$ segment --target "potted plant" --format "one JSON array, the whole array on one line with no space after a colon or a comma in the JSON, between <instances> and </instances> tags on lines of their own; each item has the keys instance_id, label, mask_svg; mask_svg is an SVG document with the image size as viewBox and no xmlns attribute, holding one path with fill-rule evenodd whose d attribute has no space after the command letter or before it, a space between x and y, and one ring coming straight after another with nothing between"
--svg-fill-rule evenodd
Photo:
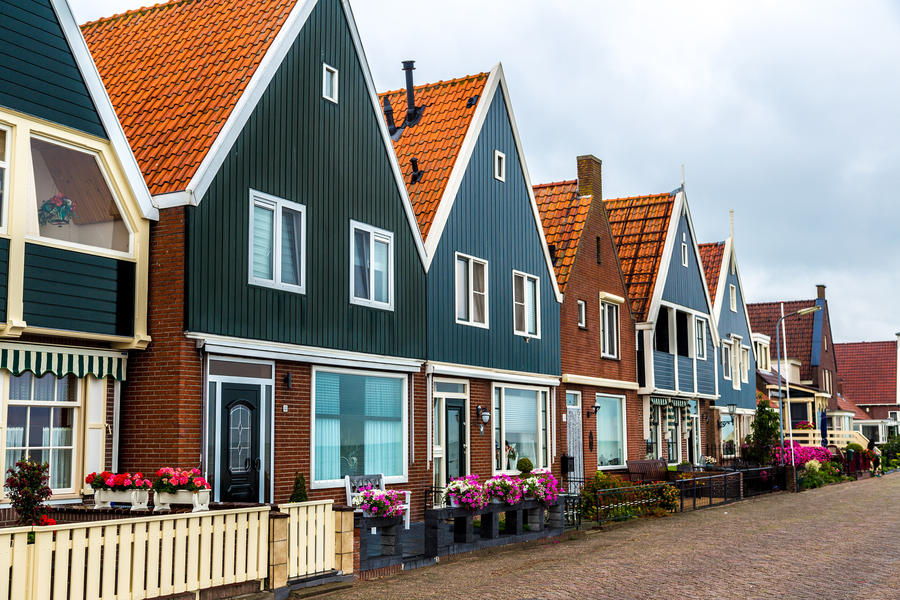
<instances>
[{"instance_id":1,"label":"potted plant","mask_svg":"<svg viewBox=\"0 0 900 600\"><path fill-rule=\"evenodd\" d=\"M517 478L511 477L505 474L501 474L487 480L483 487L485 493L492 503L513 505L522 501L523 495L521 481Z\"/></svg>"},{"instance_id":2,"label":"potted plant","mask_svg":"<svg viewBox=\"0 0 900 600\"><path fill-rule=\"evenodd\" d=\"M185 470L163 467L156 472L157 480L152 484L155 492L155 506L154 511L170 510L172 504L187 504L193 506L192 513L209 510L210 492L211 485L201 476L200 470L196 468Z\"/></svg>"},{"instance_id":3,"label":"potted plant","mask_svg":"<svg viewBox=\"0 0 900 600\"><path fill-rule=\"evenodd\" d=\"M534 498L546 506L554 504L562 491L558 481L550 472L541 470L542 471L533 471L532 476L522 480L522 487L526 496Z\"/></svg>"},{"instance_id":4,"label":"potted plant","mask_svg":"<svg viewBox=\"0 0 900 600\"><path fill-rule=\"evenodd\" d=\"M367 486L360 489L358 494L353 498L352 503L355 508L361 509L365 517L377 517L382 518L402 516L404 512L405 492L393 490L385 490L375 489L370 486Z\"/></svg>"},{"instance_id":5,"label":"potted plant","mask_svg":"<svg viewBox=\"0 0 900 600\"><path fill-rule=\"evenodd\" d=\"M151 486L151 482L143 476L140 472L115 474L108 471L98 473L94 472L86 476L85 482L95 490L94 498L95 502L94 509L100 509L111 508L111 503L131 504L131 511L147 510Z\"/></svg>"},{"instance_id":6,"label":"potted plant","mask_svg":"<svg viewBox=\"0 0 900 600\"><path fill-rule=\"evenodd\" d=\"M445 500L449 501L452 508L464 507L474 512L485 507L488 500L483 487L480 483L477 475L472 474L464 478L457 478L450 481L445 493Z\"/></svg>"}]
</instances>

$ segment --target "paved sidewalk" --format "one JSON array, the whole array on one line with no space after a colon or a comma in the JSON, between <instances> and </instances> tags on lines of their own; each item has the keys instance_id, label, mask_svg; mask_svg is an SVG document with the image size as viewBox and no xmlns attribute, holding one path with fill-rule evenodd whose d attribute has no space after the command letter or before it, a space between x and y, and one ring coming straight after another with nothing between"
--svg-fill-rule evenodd
<instances>
[{"instance_id":1,"label":"paved sidewalk","mask_svg":"<svg viewBox=\"0 0 900 600\"><path fill-rule=\"evenodd\" d=\"M578 598L642 599L651 598L684 599L766 599L770 598L900 600L900 473L796 494L780 493L733 504L659 519L644 519L590 534L580 539L546 544L526 550L515 549L448 560L436 566L399 574L379 581L359 582L351 589L327 596L331 599L544 600Z\"/></svg>"}]
</instances>

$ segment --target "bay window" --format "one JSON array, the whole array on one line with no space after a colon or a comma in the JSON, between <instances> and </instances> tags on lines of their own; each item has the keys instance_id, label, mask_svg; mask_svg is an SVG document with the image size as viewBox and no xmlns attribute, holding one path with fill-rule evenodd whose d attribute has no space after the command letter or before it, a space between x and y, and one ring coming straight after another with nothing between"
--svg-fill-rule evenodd
<instances>
[{"instance_id":1,"label":"bay window","mask_svg":"<svg viewBox=\"0 0 900 600\"><path fill-rule=\"evenodd\" d=\"M456 323L485 327L488 325L488 262L456 252Z\"/></svg>"},{"instance_id":2,"label":"bay window","mask_svg":"<svg viewBox=\"0 0 900 600\"><path fill-rule=\"evenodd\" d=\"M387 483L401 483L406 481L406 458L408 450L406 432L407 388L405 375L373 374L352 371L315 369L314 374L313 423L314 427L313 456L313 487L332 487L342 485L343 476L382 473Z\"/></svg>"},{"instance_id":3,"label":"bay window","mask_svg":"<svg viewBox=\"0 0 900 600\"><path fill-rule=\"evenodd\" d=\"M493 468L494 472L515 471L517 461L523 458L528 458L535 468L548 468L550 463L549 393L546 389L496 385L494 389L493 408L494 432L493 441L494 447Z\"/></svg>"},{"instance_id":4,"label":"bay window","mask_svg":"<svg viewBox=\"0 0 900 600\"><path fill-rule=\"evenodd\" d=\"M619 358L619 305L608 302L601 302L601 356L605 358Z\"/></svg>"},{"instance_id":5,"label":"bay window","mask_svg":"<svg viewBox=\"0 0 900 600\"><path fill-rule=\"evenodd\" d=\"M625 398L621 396L613 396L601 394L597 394L595 400L597 427L597 461L598 469L614 467L619 468L626 463L626 431Z\"/></svg>"},{"instance_id":6,"label":"bay window","mask_svg":"<svg viewBox=\"0 0 900 600\"><path fill-rule=\"evenodd\" d=\"M301 293L305 293L305 251L306 239L305 207L299 204L251 190L250 261L250 283Z\"/></svg>"},{"instance_id":7,"label":"bay window","mask_svg":"<svg viewBox=\"0 0 900 600\"><path fill-rule=\"evenodd\" d=\"M351 303L393 310L393 233L351 220Z\"/></svg>"},{"instance_id":8,"label":"bay window","mask_svg":"<svg viewBox=\"0 0 900 600\"><path fill-rule=\"evenodd\" d=\"M540 337L539 298L539 278L514 270L513 278L514 322L514 334L530 337Z\"/></svg>"}]
</instances>

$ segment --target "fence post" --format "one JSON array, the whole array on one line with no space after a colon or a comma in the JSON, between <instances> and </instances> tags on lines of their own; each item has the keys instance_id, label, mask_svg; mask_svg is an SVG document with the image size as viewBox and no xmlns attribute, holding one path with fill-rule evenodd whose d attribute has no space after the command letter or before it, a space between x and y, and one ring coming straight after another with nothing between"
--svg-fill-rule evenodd
<instances>
[{"instance_id":1,"label":"fence post","mask_svg":"<svg viewBox=\"0 0 900 600\"><path fill-rule=\"evenodd\" d=\"M286 587L288 578L288 534L289 514L277 512L273 510L269 514L269 554L268 587L271 591Z\"/></svg>"},{"instance_id":2,"label":"fence post","mask_svg":"<svg viewBox=\"0 0 900 600\"><path fill-rule=\"evenodd\" d=\"M358 548L359 538L355 535L354 518L354 508L342 506L334 506L335 530L335 568L345 575L354 574L358 558Z\"/></svg>"}]
</instances>

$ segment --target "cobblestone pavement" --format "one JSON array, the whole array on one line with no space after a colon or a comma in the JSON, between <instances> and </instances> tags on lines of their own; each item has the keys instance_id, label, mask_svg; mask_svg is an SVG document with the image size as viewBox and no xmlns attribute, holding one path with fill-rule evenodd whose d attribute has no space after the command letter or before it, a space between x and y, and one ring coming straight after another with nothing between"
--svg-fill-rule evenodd
<instances>
[{"instance_id":1,"label":"cobblestone pavement","mask_svg":"<svg viewBox=\"0 0 900 600\"><path fill-rule=\"evenodd\" d=\"M544 600L570 598L625 599L668 598L762 599L766 598L900 600L900 473L796 494L781 493L665 518L637 520L570 540L523 549L514 548L447 559L437 565L370 582L358 582L352 588L327 596L331 599Z\"/></svg>"}]
</instances>

